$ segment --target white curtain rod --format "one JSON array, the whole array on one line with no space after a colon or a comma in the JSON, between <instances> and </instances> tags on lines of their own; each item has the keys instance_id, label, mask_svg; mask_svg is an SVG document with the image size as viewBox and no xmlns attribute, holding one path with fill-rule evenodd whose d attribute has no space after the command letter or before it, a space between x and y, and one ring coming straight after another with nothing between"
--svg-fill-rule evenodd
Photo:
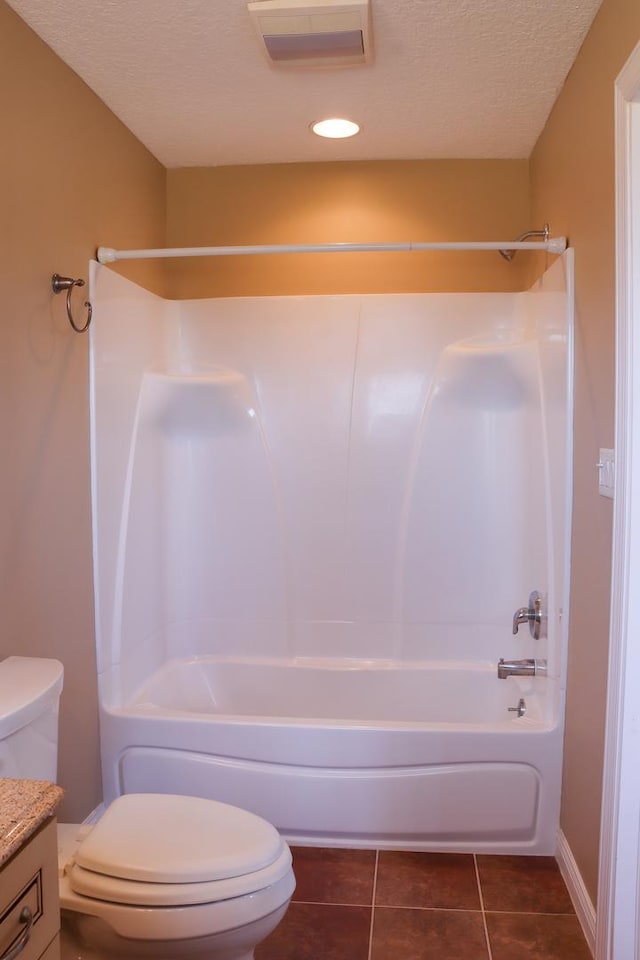
<instances>
[{"instance_id":1,"label":"white curtain rod","mask_svg":"<svg viewBox=\"0 0 640 960\"><path fill-rule=\"evenodd\" d=\"M559 255L566 250L567 242L565 236L538 241L435 242L375 243L334 243L310 245L300 244L169 248L130 250L118 250L106 247L99 247L97 251L97 259L102 265L122 260L188 257L254 255L301 253L386 252L399 252L433 250L493 250L504 251L527 250L540 250Z\"/></svg>"}]
</instances>

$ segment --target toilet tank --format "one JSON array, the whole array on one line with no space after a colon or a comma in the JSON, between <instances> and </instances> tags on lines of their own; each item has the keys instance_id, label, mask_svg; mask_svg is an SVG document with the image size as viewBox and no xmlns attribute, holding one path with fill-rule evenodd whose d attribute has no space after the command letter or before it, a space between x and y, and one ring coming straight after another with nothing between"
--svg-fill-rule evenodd
<instances>
[{"instance_id":1,"label":"toilet tank","mask_svg":"<svg viewBox=\"0 0 640 960\"><path fill-rule=\"evenodd\" d=\"M13 656L0 661L0 778L41 779L55 782L57 777L58 721L59 702L63 683L63 665L55 659L31 658Z\"/></svg>"}]
</instances>

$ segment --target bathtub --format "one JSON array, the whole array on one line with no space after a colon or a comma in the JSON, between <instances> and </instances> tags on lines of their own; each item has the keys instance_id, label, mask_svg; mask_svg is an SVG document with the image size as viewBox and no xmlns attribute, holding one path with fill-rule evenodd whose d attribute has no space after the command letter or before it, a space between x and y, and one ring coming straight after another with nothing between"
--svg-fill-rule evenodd
<instances>
[{"instance_id":1,"label":"bathtub","mask_svg":"<svg viewBox=\"0 0 640 960\"><path fill-rule=\"evenodd\" d=\"M556 681L547 677L497 679L495 663L472 661L408 662L200 657L166 662L131 694L122 696L123 682L116 666L101 677L101 730L106 800L124 792L180 792L234 803L268 818L293 843L338 846L552 854L556 846L560 779L561 733L557 720Z\"/></svg>"}]
</instances>

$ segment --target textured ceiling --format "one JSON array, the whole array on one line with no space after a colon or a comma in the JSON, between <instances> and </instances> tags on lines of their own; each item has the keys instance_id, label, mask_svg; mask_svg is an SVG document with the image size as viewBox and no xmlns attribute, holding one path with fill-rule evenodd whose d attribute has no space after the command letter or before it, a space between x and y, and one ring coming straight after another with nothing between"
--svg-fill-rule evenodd
<instances>
[{"instance_id":1,"label":"textured ceiling","mask_svg":"<svg viewBox=\"0 0 640 960\"><path fill-rule=\"evenodd\" d=\"M448 158L528 158L601 0L371 0L375 57L372 65L308 70L275 68L266 62L243 0L9 0L10 6L72 67L137 137L168 167L334 160ZM363 131L349 142L322 141L307 130L311 121L336 114L358 120Z\"/></svg>"}]
</instances>

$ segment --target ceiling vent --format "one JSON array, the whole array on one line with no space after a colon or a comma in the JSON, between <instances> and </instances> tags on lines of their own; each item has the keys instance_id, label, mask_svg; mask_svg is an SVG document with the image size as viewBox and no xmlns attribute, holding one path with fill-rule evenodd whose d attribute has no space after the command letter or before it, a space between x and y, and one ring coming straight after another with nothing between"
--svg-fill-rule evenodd
<instances>
[{"instance_id":1,"label":"ceiling vent","mask_svg":"<svg viewBox=\"0 0 640 960\"><path fill-rule=\"evenodd\" d=\"M262 40L268 58L275 65L285 67L333 67L369 63L372 59L369 0L284 0L254 0L248 3L248 10Z\"/></svg>"}]
</instances>

